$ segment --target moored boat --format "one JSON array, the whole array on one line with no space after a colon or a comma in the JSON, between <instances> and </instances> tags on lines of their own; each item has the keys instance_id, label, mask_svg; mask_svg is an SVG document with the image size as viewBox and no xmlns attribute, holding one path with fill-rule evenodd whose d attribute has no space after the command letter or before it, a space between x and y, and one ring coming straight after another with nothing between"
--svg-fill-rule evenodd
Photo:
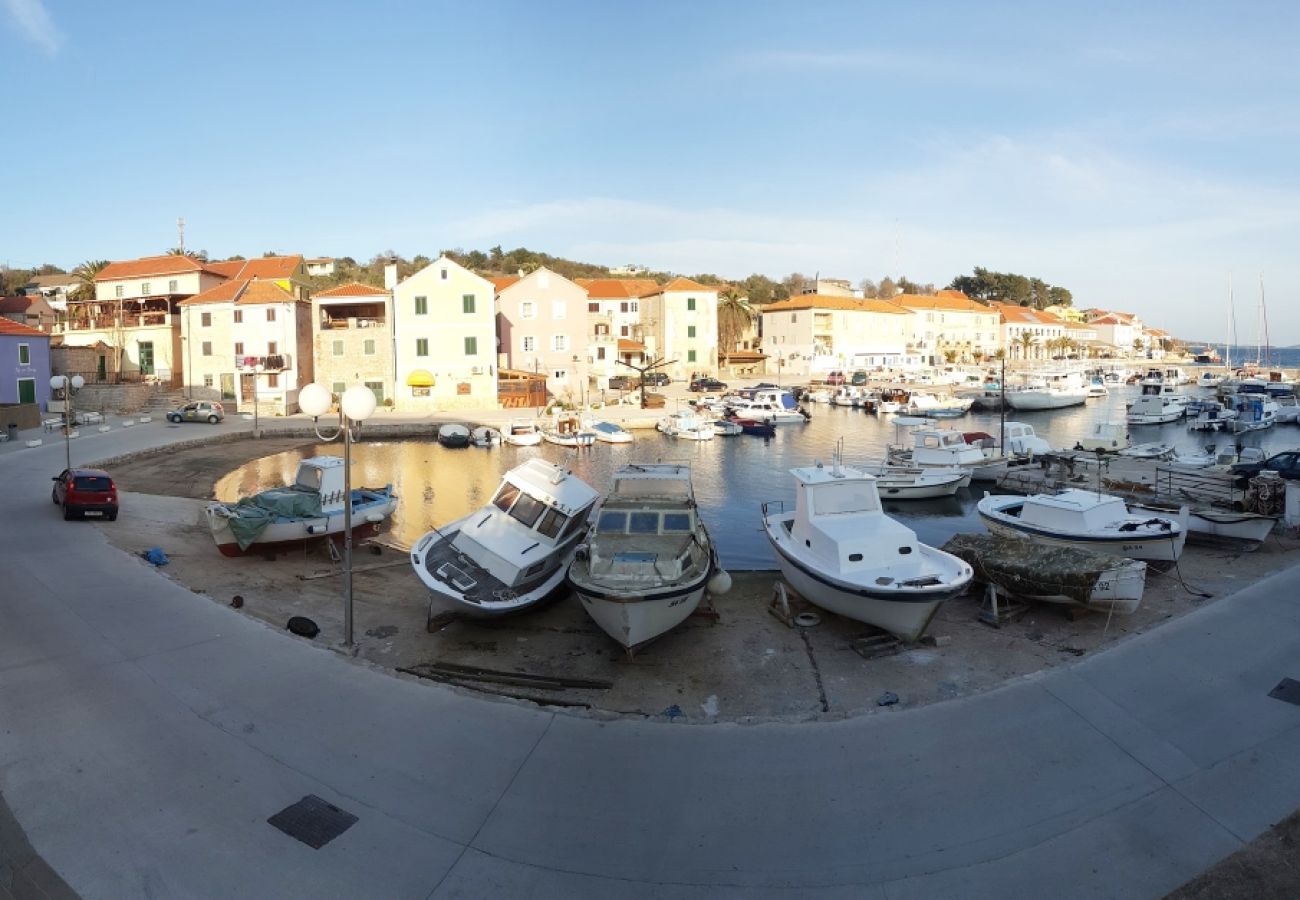
<instances>
[{"instance_id":1,"label":"moored boat","mask_svg":"<svg viewBox=\"0 0 1300 900\"><path fill-rule=\"evenodd\" d=\"M738 435L743 433L743 426L734 421L726 419L715 419L711 423L716 435L721 436L731 436Z\"/></svg>"},{"instance_id":2,"label":"moored boat","mask_svg":"<svg viewBox=\"0 0 1300 900\"><path fill-rule=\"evenodd\" d=\"M1180 517L1132 515L1122 498L1091 491L1068 489L1055 494L1039 494L1026 497L986 494L977 504L977 510L983 523L991 533L1120 556L1149 560L1174 561L1180 556L1187 537L1185 509Z\"/></svg>"},{"instance_id":3,"label":"moored boat","mask_svg":"<svg viewBox=\"0 0 1300 900\"><path fill-rule=\"evenodd\" d=\"M875 478L863 471L841 465L837 454L830 469L818 466L790 470L796 481L796 499L792 510L782 500L762 504L764 528L785 580L803 597L826 610L879 627L910 643L918 640L943 602L963 592L973 576L970 566L951 555L918 542L914 531L883 513Z\"/></svg>"},{"instance_id":4,"label":"moored boat","mask_svg":"<svg viewBox=\"0 0 1300 900\"><path fill-rule=\"evenodd\" d=\"M969 485L971 478L970 470L899 466L886 464L865 464L857 467L862 471L875 477L879 495L882 500L900 500L929 499L954 495L961 488Z\"/></svg>"},{"instance_id":5,"label":"moored boat","mask_svg":"<svg viewBox=\"0 0 1300 900\"><path fill-rule=\"evenodd\" d=\"M530 419L516 419L511 422L503 436L503 442L516 446L536 446L542 442L541 430L536 422Z\"/></svg>"},{"instance_id":6,"label":"moored boat","mask_svg":"<svg viewBox=\"0 0 1300 900\"><path fill-rule=\"evenodd\" d=\"M712 440L715 436L715 430L711 419L692 410L680 410L658 421L656 427L659 431L671 437L678 439L699 441Z\"/></svg>"},{"instance_id":7,"label":"moored boat","mask_svg":"<svg viewBox=\"0 0 1300 900\"><path fill-rule=\"evenodd\" d=\"M633 439L632 433L618 424L606 421L596 422L592 427L597 441L614 444L632 443Z\"/></svg>"},{"instance_id":8,"label":"moored boat","mask_svg":"<svg viewBox=\"0 0 1300 900\"><path fill-rule=\"evenodd\" d=\"M587 427L576 414L557 414L549 424L543 426L541 430L543 440L556 445L568 447L589 447L593 445L597 438L596 432Z\"/></svg>"},{"instance_id":9,"label":"moored boat","mask_svg":"<svg viewBox=\"0 0 1300 900\"><path fill-rule=\"evenodd\" d=\"M218 550L225 556L237 556L247 553L271 552L300 545L301 541L341 535L345 526L344 462L339 457L322 456L301 460L293 484L264 491L234 503L212 502L203 511ZM375 533L396 508L397 498L389 485L381 489L355 487L352 491L352 529L354 538Z\"/></svg>"},{"instance_id":10,"label":"moored boat","mask_svg":"<svg viewBox=\"0 0 1300 900\"><path fill-rule=\"evenodd\" d=\"M471 440L470 429L464 425L455 423L448 423L440 426L437 435L437 441L445 447L454 448L460 448L469 447Z\"/></svg>"},{"instance_id":11,"label":"moored boat","mask_svg":"<svg viewBox=\"0 0 1300 900\"><path fill-rule=\"evenodd\" d=\"M488 505L452 523L425 533L410 552L413 571L435 596L453 602L459 609L487 617L522 611L544 600L562 585L565 571L587 530L588 518L598 496L596 491L565 469L539 458L532 458L505 473L498 489Z\"/></svg>"},{"instance_id":12,"label":"moored boat","mask_svg":"<svg viewBox=\"0 0 1300 900\"><path fill-rule=\"evenodd\" d=\"M502 436L501 432L494 428L487 426L478 426L471 430L471 442L474 446L484 448L499 445L502 441Z\"/></svg>"}]
</instances>

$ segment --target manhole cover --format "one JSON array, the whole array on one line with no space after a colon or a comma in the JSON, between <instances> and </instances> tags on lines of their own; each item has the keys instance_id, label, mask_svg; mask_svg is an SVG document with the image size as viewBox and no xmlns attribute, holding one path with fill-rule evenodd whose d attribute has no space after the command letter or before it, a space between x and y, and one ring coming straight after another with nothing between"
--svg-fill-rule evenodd
<instances>
[{"instance_id":1,"label":"manhole cover","mask_svg":"<svg viewBox=\"0 0 1300 900\"><path fill-rule=\"evenodd\" d=\"M314 795L307 795L301 800L285 808L268 819L269 823L283 832L315 849L319 849L347 830L359 818Z\"/></svg>"},{"instance_id":2,"label":"manhole cover","mask_svg":"<svg viewBox=\"0 0 1300 900\"><path fill-rule=\"evenodd\" d=\"M1269 697L1290 703L1300 705L1300 681L1289 678L1283 678L1273 690L1269 692Z\"/></svg>"}]
</instances>

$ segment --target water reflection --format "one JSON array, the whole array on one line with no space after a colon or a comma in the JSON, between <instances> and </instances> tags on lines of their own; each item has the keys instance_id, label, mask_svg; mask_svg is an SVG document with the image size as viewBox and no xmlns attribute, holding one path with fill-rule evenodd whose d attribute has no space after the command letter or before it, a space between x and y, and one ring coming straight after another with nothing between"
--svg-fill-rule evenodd
<instances>
[{"instance_id":1,"label":"water reflection","mask_svg":"<svg viewBox=\"0 0 1300 900\"><path fill-rule=\"evenodd\" d=\"M677 441L648 430L636 431L634 444L597 446L580 452L542 443L539 447L448 450L431 441L362 442L354 446L354 485L380 486L392 481L401 499L392 524L394 540L409 546L431 527L443 525L484 505L493 493L503 471L534 455L565 465L600 491L608 487L613 471L627 462L681 461L691 463L698 502L725 564L735 569L774 568L774 561L759 522L759 507L764 500L794 501L794 486L787 470L820 459L828 464L835 441L843 437L847 462L881 458L897 432L889 416L878 418L855 410L818 405L809 424L779 426L775 437L768 440L742 435L705 442ZM950 498L885 504L886 511L916 530L923 543L942 544L954 533L979 529L974 504L992 484L976 484ZM1137 395L1137 388L1123 387L1080 408L1029 413L1008 413L1009 418L1028 423L1053 446L1069 446L1091 432L1094 422L1123 421L1125 401ZM340 454L338 443L272 455L249 463L223 477L216 485L216 496L225 501L291 481L302 456ZM1214 441L1227 448L1235 441L1231 435L1190 431L1181 423L1131 428L1133 442L1167 442L1191 453ZM1245 446L1262 446L1269 453L1300 444L1294 426L1284 425L1238 437ZM973 414L946 424L964 431L998 432L997 414Z\"/></svg>"}]
</instances>

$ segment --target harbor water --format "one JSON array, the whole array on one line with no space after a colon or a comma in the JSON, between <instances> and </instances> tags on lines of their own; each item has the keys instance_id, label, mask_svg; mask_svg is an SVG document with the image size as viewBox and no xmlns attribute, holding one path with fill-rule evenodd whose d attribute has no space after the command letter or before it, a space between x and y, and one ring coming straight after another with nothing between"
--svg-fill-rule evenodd
<instances>
[{"instance_id":1,"label":"harbor water","mask_svg":"<svg viewBox=\"0 0 1300 900\"><path fill-rule=\"evenodd\" d=\"M794 501L794 486L788 469L820 461L829 466L836 442L843 437L846 463L880 461L890 443L910 441L906 430L892 424L895 417L824 405L811 405L812 419L806 424L781 425L771 440L742 435L699 442L674 440L651 430L637 430L632 444L616 445L598 443L590 449L574 450L555 446L446 449L435 442L431 426L428 440L365 442L354 444L353 485L380 486L391 481L401 499L392 522L392 540L408 547L431 528L443 526L486 504L495 491L502 473L527 458L538 455L567 467L598 490L608 489L613 471L628 462L689 462L700 511L714 538L726 567L739 570L775 568L775 561L761 528L760 507L766 500ZM1052 447L1070 447L1090 433L1095 422L1124 422L1125 404L1138 395L1137 387L1110 385L1110 395L1067 409L1029 413L1008 411L1007 419L1030 424ZM955 533L982 530L973 507L992 483L976 483L951 498L925 501L885 502L886 511L915 529L921 541L938 546ZM1189 453L1200 453L1211 443L1224 450L1235 444L1261 447L1268 453L1300 446L1300 427L1288 424L1240 435L1188 430L1186 420L1158 426L1131 426L1132 443L1163 442ZM215 496L225 502L291 481L302 456L341 454L336 442L280 453L250 462L218 480ZM937 426L998 435L998 414L973 413ZM1186 394L1209 398L1212 393L1187 386Z\"/></svg>"}]
</instances>

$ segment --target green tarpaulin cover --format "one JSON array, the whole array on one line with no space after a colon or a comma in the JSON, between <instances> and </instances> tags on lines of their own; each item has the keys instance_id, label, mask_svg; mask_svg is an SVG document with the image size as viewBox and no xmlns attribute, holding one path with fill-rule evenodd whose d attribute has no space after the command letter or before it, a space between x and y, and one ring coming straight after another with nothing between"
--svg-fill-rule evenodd
<instances>
[{"instance_id":1,"label":"green tarpaulin cover","mask_svg":"<svg viewBox=\"0 0 1300 900\"><path fill-rule=\"evenodd\" d=\"M289 487L282 487L269 490L241 499L232 509L235 515L228 520L229 527L241 550L246 550L276 517L310 518L322 516L319 492Z\"/></svg>"},{"instance_id":2,"label":"green tarpaulin cover","mask_svg":"<svg viewBox=\"0 0 1300 900\"><path fill-rule=\"evenodd\" d=\"M972 566L977 581L994 584L1014 595L1029 596L1063 595L1081 603L1087 604L1100 576L1119 562L1117 558L1074 548L1044 545L1029 541L986 534L958 534L951 538L941 549L962 559Z\"/></svg>"}]
</instances>

